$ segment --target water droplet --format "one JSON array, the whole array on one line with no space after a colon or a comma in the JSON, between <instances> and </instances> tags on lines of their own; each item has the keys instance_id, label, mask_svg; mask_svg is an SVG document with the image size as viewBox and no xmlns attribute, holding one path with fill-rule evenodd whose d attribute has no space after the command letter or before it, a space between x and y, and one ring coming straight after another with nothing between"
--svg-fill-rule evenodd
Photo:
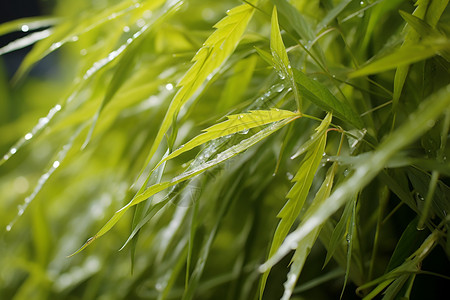
<instances>
[{"instance_id":1,"label":"water droplet","mask_svg":"<svg viewBox=\"0 0 450 300\"><path fill-rule=\"evenodd\" d=\"M130 30L131 29L127 26L124 26L123 29L124 32L129 32Z\"/></svg>"},{"instance_id":2,"label":"water droplet","mask_svg":"<svg viewBox=\"0 0 450 300\"><path fill-rule=\"evenodd\" d=\"M11 231L12 227L11 224L8 224L6 227L6 231L9 231L7 232Z\"/></svg>"},{"instance_id":3,"label":"water droplet","mask_svg":"<svg viewBox=\"0 0 450 300\"><path fill-rule=\"evenodd\" d=\"M79 39L79 37L77 36L73 36L71 40L74 42L78 41Z\"/></svg>"},{"instance_id":4,"label":"water droplet","mask_svg":"<svg viewBox=\"0 0 450 300\"><path fill-rule=\"evenodd\" d=\"M152 14L153 14L151 10L145 10L143 14L144 18L148 19L151 18Z\"/></svg>"},{"instance_id":5,"label":"water droplet","mask_svg":"<svg viewBox=\"0 0 450 300\"><path fill-rule=\"evenodd\" d=\"M45 117L44 118L40 118L39 120L39 124L42 126L48 123L49 119Z\"/></svg>"},{"instance_id":6,"label":"water droplet","mask_svg":"<svg viewBox=\"0 0 450 300\"><path fill-rule=\"evenodd\" d=\"M292 180L294 178L293 174L292 174L288 172L287 171L286 176L288 180Z\"/></svg>"},{"instance_id":7,"label":"water droplet","mask_svg":"<svg viewBox=\"0 0 450 300\"><path fill-rule=\"evenodd\" d=\"M276 85L275 90L277 92L282 92L284 89L285 88L283 84L281 84L277 86Z\"/></svg>"},{"instance_id":8,"label":"water droplet","mask_svg":"<svg viewBox=\"0 0 450 300\"><path fill-rule=\"evenodd\" d=\"M87 54L87 50L85 49L81 49L80 51L80 55L85 56Z\"/></svg>"},{"instance_id":9,"label":"water droplet","mask_svg":"<svg viewBox=\"0 0 450 300\"><path fill-rule=\"evenodd\" d=\"M249 130L250 129L246 129L239 132L239 133L244 135L248 134Z\"/></svg>"},{"instance_id":10,"label":"water droplet","mask_svg":"<svg viewBox=\"0 0 450 300\"><path fill-rule=\"evenodd\" d=\"M15 148L11 148L10 150L10 154L15 154L17 151L17 149Z\"/></svg>"},{"instance_id":11,"label":"water droplet","mask_svg":"<svg viewBox=\"0 0 450 300\"><path fill-rule=\"evenodd\" d=\"M28 32L29 30L29 26L27 25L22 25L21 27L21 31L24 32Z\"/></svg>"},{"instance_id":12,"label":"water droplet","mask_svg":"<svg viewBox=\"0 0 450 300\"><path fill-rule=\"evenodd\" d=\"M60 111L62 107L60 107L62 106L58 104L54 107L55 111Z\"/></svg>"},{"instance_id":13,"label":"water droplet","mask_svg":"<svg viewBox=\"0 0 450 300\"><path fill-rule=\"evenodd\" d=\"M137 26L141 28L142 27L145 25L145 20L143 19L138 19L136 23Z\"/></svg>"},{"instance_id":14,"label":"water droplet","mask_svg":"<svg viewBox=\"0 0 450 300\"><path fill-rule=\"evenodd\" d=\"M52 168L56 168L55 169L59 167L60 166L60 162L59 161L55 161L52 166L54 167Z\"/></svg>"},{"instance_id":15,"label":"water droplet","mask_svg":"<svg viewBox=\"0 0 450 300\"><path fill-rule=\"evenodd\" d=\"M111 20L117 17L117 15L118 14L114 13L109 16L108 17L109 20Z\"/></svg>"},{"instance_id":16,"label":"water droplet","mask_svg":"<svg viewBox=\"0 0 450 300\"><path fill-rule=\"evenodd\" d=\"M29 140L33 137L32 133L27 133L24 138L26 139L24 140Z\"/></svg>"},{"instance_id":17,"label":"water droplet","mask_svg":"<svg viewBox=\"0 0 450 300\"><path fill-rule=\"evenodd\" d=\"M173 90L174 87L173 84L169 83L165 85L165 88L169 91Z\"/></svg>"},{"instance_id":18,"label":"water droplet","mask_svg":"<svg viewBox=\"0 0 450 300\"><path fill-rule=\"evenodd\" d=\"M24 211L24 210L21 206L18 210L18 216L19 216L23 215Z\"/></svg>"}]
</instances>

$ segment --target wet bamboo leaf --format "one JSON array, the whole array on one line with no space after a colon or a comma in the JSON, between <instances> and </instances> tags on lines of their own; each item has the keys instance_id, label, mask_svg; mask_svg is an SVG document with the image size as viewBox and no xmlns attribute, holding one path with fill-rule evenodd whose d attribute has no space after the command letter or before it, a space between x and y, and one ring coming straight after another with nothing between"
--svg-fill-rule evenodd
<instances>
[{"instance_id":1,"label":"wet bamboo leaf","mask_svg":"<svg viewBox=\"0 0 450 300\"><path fill-rule=\"evenodd\" d=\"M319 166L325 148L326 140L326 131L324 131L307 153L293 179L294 184L286 197L288 199L286 203L277 216L281 219L274 234L269 253L269 260L277 252L298 216L304 204L313 180L316 171ZM260 297L262 297L270 270L270 268L267 268L262 276L260 288ZM319 131L321 126L328 127L331 121L331 114L328 114L321 124L316 130Z\"/></svg>"}]
</instances>

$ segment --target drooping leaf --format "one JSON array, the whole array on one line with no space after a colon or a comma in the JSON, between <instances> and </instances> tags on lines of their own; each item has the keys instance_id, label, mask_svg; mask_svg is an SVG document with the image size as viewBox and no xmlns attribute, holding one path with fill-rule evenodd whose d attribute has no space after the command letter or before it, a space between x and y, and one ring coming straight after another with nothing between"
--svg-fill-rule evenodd
<instances>
[{"instance_id":1,"label":"drooping leaf","mask_svg":"<svg viewBox=\"0 0 450 300\"><path fill-rule=\"evenodd\" d=\"M206 171L207 170L229 159L244 151L270 135L297 118L298 117L292 117L273 124L248 138L220 153L213 159L203 163L173 178L169 181L153 185L146 189L141 193L137 195L126 205L116 212L106 224L92 237L88 239L82 247L69 256L72 256L80 252L88 246L94 241L106 233L118 222L128 209L156 194L176 184L187 180Z\"/></svg>"},{"instance_id":2,"label":"drooping leaf","mask_svg":"<svg viewBox=\"0 0 450 300\"><path fill-rule=\"evenodd\" d=\"M168 129L169 129L182 106L190 99L208 77L217 70L232 53L238 44L253 14L254 8L248 4L243 4L228 11L227 16L214 25L215 30L198 51L193 58L194 64L186 73L178 84L180 88L171 102L147 157L145 165L149 163L151 159L156 152Z\"/></svg>"},{"instance_id":3,"label":"drooping leaf","mask_svg":"<svg viewBox=\"0 0 450 300\"><path fill-rule=\"evenodd\" d=\"M288 200L277 216L281 219L273 236L272 243L269 252L269 259L275 254L290 230L301 211L309 191L316 171L319 166L325 148L326 140L326 131L323 131L321 137L317 139L316 143L307 151L299 169L293 179L294 185L288 193L286 197ZM270 268L267 268L261 278L260 293L260 299L262 297L270 270ZM332 114L328 114L316 130L318 131L323 127L328 127L331 122Z\"/></svg>"},{"instance_id":4,"label":"drooping leaf","mask_svg":"<svg viewBox=\"0 0 450 300\"><path fill-rule=\"evenodd\" d=\"M133 69L135 64L135 59L141 43L146 37L151 28L159 23L164 21L167 17L171 16L176 10L180 8L179 2L172 2L170 6L163 9L162 12L155 17L141 29L133 35L133 37L128 39L126 43L121 46L117 51L117 55L118 59L117 68L109 84L104 97L96 113L93 118L92 124L84 144L83 148L88 144L95 128L96 123L105 106L110 102L125 82L127 77L129 77L130 73Z\"/></svg>"},{"instance_id":5,"label":"drooping leaf","mask_svg":"<svg viewBox=\"0 0 450 300\"><path fill-rule=\"evenodd\" d=\"M290 299L305 262L312 248L316 241L321 229L321 225L308 235L303 242L296 250L292 259L292 262L290 270L287 276L287 280L284 285L284 292L281 299L286 300ZM337 167L337 163L334 163L329 170L311 205L305 213L304 219L309 217L314 208L319 205L329 197L333 185L334 177Z\"/></svg>"},{"instance_id":6,"label":"drooping leaf","mask_svg":"<svg viewBox=\"0 0 450 300\"><path fill-rule=\"evenodd\" d=\"M72 20L58 24L54 29L52 35L38 43L35 46L25 58L14 76L14 81L21 79L30 69L34 65L43 58L61 47L65 44L69 42L77 41L80 35L84 34L115 19L119 18L136 10L143 12L147 10L153 10L162 4L163 0L151 1L147 1L145 5L137 4L131 0L120 2L97 14L93 14L90 16L81 20L78 19Z\"/></svg>"},{"instance_id":7,"label":"drooping leaf","mask_svg":"<svg viewBox=\"0 0 450 300\"><path fill-rule=\"evenodd\" d=\"M446 86L434 94L430 96L424 101L424 105L411 115L411 118L388 137L367 159L355 167L355 171L347 180L340 184L327 200L315 211L312 217L304 220L299 228L287 236L285 240L273 256L272 256L262 265L260 269L265 272L269 269L290 251L296 248L299 242L314 229L326 220L352 197L364 187L380 172L391 157L404 147L425 133L436 120L450 104L450 86Z\"/></svg>"}]
</instances>

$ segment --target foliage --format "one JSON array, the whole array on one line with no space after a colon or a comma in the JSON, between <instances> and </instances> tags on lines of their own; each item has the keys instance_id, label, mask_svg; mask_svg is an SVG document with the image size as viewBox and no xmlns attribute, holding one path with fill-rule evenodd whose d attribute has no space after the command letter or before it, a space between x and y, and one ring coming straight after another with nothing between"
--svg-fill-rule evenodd
<instances>
[{"instance_id":1,"label":"foliage","mask_svg":"<svg viewBox=\"0 0 450 300\"><path fill-rule=\"evenodd\" d=\"M450 11L447 0L398 1L327 1L277 0L241 1L121 0L97 1L58 1L51 16L29 18L0 24L1 35L20 30L28 34L0 48L0 53L6 60L14 51L33 45L11 79L2 65L0 74L0 148L5 154L0 162L0 206L1 244L0 299L326 299L347 298L418 299L440 295L449 279L450 236L449 140L450 116ZM49 74L37 74L50 58L57 61Z\"/></svg>"}]
</instances>

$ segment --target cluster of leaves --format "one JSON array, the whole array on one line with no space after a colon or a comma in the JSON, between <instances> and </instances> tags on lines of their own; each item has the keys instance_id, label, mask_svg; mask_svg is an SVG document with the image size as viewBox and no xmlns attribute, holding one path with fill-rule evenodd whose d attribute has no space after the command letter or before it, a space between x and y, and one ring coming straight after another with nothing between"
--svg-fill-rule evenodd
<instances>
[{"instance_id":1,"label":"cluster of leaves","mask_svg":"<svg viewBox=\"0 0 450 300\"><path fill-rule=\"evenodd\" d=\"M388 1L277 0L241 1L157 0L87 1L59 1L53 16L18 20L0 25L0 34L21 30L28 35L0 48L0 56L34 44L11 80L2 72L0 112L0 147L5 153L0 162L0 224L4 229L0 243L0 295L10 299L34 298L101 299L269 299L358 297L395 299L420 295L421 278L432 277L437 290L448 277L450 250L450 201L448 147L450 120L450 36L448 0ZM60 62L50 76L37 78L28 73L51 56ZM432 263L426 264L431 252L435 254Z\"/></svg>"}]
</instances>

